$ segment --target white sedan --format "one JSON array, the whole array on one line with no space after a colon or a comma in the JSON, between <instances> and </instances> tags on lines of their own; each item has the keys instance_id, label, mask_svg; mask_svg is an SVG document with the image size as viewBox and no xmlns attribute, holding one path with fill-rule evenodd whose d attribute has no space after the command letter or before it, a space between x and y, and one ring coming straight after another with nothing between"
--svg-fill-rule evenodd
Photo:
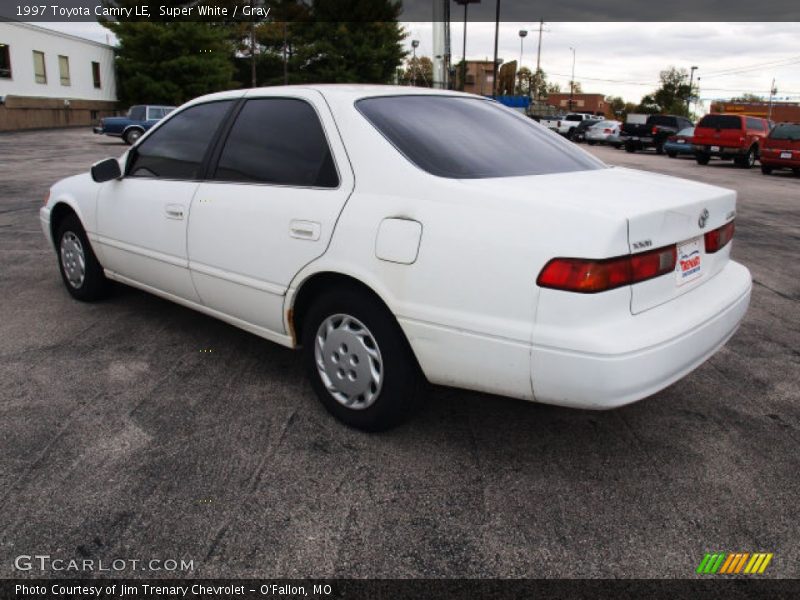
<instances>
[{"instance_id":1,"label":"white sedan","mask_svg":"<svg viewBox=\"0 0 800 600\"><path fill-rule=\"evenodd\" d=\"M589 409L615 408L651 395L689 373L716 352L736 330L749 305L751 278L746 268L730 259L736 202L734 191L684 180L609 166L525 117L481 97L451 92L379 86L304 86L231 91L198 98L175 110L121 157L98 162L90 172L56 182L40 215L43 230L54 246L65 287L79 301L99 298L112 280L134 286L218 318L277 343L302 350L312 386L326 408L345 423L368 431L390 427L405 415L427 381L528 400Z\"/></svg>"}]
</instances>

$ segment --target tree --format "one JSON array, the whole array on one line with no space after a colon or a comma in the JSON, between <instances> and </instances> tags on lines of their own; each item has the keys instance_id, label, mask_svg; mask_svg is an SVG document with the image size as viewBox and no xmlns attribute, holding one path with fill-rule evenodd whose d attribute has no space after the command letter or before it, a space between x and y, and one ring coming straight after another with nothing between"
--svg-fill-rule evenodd
<instances>
[{"instance_id":1,"label":"tree","mask_svg":"<svg viewBox=\"0 0 800 600\"><path fill-rule=\"evenodd\" d=\"M559 84L554 82L552 83L545 83L546 89L546 93L549 94L556 94L561 93L561 89Z\"/></svg>"},{"instance_id":2,"label":"tree","mask_svg":"<svg viewBox=\"0 0 800 600\"><path fill-rule=\"evenodd\" d=\"M756 94L749 93L745 93L740 96L731 98L731 102L742 102L747 103L752 102L757 103L766 101L764 97Z\"/></svg>"},{"instance_id":3,"label":"tree","mask_svg":"<svg viewBox=\"0 0 800 600\"><path fill-rule=\"evenodd\" d=\"M516 93L520 95L530 95L533 74L528 67L521 67L517 72L517 88Z\"/></svg>"},{"instance_id":4,"label":"tree","mask_svg":"<svg viewBox=\"0 0 800 600\"><path fill-rule=\"evenodd\" d=\"M659 76L661 84L659 88L652 93L643 97L638 108L640 112L651 114L656 113L665 113L685 116L689 115L688 105L690 100L697 95L697 91L694 85L690 87L688 81L689 75L686 69L678 69L674 67L670 67L660 72Z\"/></svg>"},{"instance_id":5,"label":"tree","mask_svg":"<svg viewBox=\"0 0 800 600\"><path fill-rule=\"evenodd\" d=\"M568 90L571 86L572 90L572 94L579 94L583 93L581 83L576 81L570 81L567 86Z\"/></svg>"},{"instance_id":6,"label":"tree","mask_svg":"<svg viewBox=\"0 0 800 600\"><path fill-rule=\"evenodd\" d=\"M414 85L418 87L432 87L433 83L433 62L428 56L411 57L407 62L401 78L401 83L405 85Z\"/></svg>"}]
</instances>

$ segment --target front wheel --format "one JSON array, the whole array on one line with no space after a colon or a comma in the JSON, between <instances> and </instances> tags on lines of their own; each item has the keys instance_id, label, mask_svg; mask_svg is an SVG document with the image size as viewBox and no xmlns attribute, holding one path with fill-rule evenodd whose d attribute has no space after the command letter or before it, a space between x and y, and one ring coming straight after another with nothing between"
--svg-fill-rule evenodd
<instances>
[{"instance_id":1,"label":"front wheel","mask_svg":"<svg viewBox=\"0 0 800 600\"><path fill-rule=\"evenodd\" d=\"M629 153L634 153L635 151L635 147L631 144L626 143L625 146L625 151Z\"/></svg>"},{"instance_id":2,"label":"front wheel","mask_svg":"<svg viewBox=\"0 0 800 600\"><path fill-rule=\"evenodd\" d=\"M420 394L422 380L418 365L398 323L385 307L366 293L354 288L325 292L311 307L304 321L302 338L304 361L312 387L325 408L339 420L349 426L366 431L379 431L391 428L403 420L414 406Z\"/></svg>"},{"instance_id":3,"label":"front wheel","mask_svg":"<svg viewBox=\"0 0 800 600\"><path fill-rule=\"evenodd\" d=\"M675 158L677 157L677 153L675 152L667 152L667 156L670 158Z\"/></svg>"},{"instance_id":4,"label":"front wheel","mask_svg":"<svg viewBox=\"0 0 800 600\"><path fill-rule=\"evenodd\" d=\"M587 140L587 144L590 146L594 146L596 143L596 141L594 140Z\"/></svg>"},{"instance_id":5,"label":"front wheel","mask_svg":"<svg viewBox=\"0 0 800 600\"><path fill-rule=\"evenodd\" d=\"M108 290L108 283L103 270L92 249L85 232L78 218L74 214L64 218L57 229L56 238L60 273L68 292L76 299L84 301L92 301L102 298Z\"/></svg>"},{"instance_id":6,"label":"front wheel","mask_svg":"<svg viewBox=\"0 0 800 600\"><path fill-rule=\"evenodd\" d=\"M762 174L767 175L771 174L772 172L772 167L761 164L761 170Z\"/></svg>"}]
</instances>

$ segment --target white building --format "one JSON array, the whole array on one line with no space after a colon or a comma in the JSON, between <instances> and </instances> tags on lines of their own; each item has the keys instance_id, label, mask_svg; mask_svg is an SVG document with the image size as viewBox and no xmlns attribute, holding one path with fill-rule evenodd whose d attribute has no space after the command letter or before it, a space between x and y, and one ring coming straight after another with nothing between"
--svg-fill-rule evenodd
<instances>
[{"instance_id":1,"label":"white building","mask_svg":"<svg viewBox=\"0 0 800 600\"><path fill-rule=\"evenodd\" d=\"M0 21L0 131L29 128L89 125L101 117L113 114L117 101L114 67L114 50L111 46L25 23Z\"/></svg>"}]
</instances>

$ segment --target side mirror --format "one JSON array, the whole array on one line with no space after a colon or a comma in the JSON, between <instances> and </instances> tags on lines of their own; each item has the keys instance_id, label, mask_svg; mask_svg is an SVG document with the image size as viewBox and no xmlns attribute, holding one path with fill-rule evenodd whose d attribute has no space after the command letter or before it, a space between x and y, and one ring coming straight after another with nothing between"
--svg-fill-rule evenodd
<instances>
[{"instance_id":1,"label":"side mirror","mask_svg":"<svg viewBox=\"0 0 800 600\"><path fill-rule=\"evenodd\" d=\"M92 165L91 170L92 179L96 182L100 183L121 178L122 174L120 170L118 159L109 158L100 161Z\"/></svg>"}]
</instances>

